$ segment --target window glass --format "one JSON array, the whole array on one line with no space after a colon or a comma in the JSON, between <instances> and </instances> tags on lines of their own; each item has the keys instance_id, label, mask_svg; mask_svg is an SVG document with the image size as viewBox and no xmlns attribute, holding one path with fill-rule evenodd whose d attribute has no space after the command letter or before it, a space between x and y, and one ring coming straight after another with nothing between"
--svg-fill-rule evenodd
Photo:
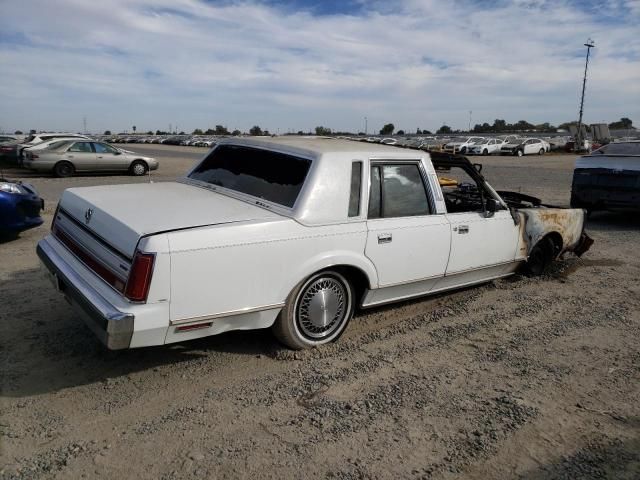
<instances>
[{"instance_id":1,"label":"window glass","mask_svg":"<svg viewBox=\"0 0 640 480\"><path fill-rule=\"evenodd\" d=\"M351 182L351 186L349 204L348 217L357 217L360 213L361 180L362 176L362 162L352 162Z\"/></svg>"},{"instance_id":2,"label":"window glass","mask_svg":"<svg viewBox=\"0 0 640 480\"><path fill-rule=\"evenodd\" d=\"M414 164L412 165L385 165L382 170L383 176L382 188L383 208L383 215L385 218L392 217L399 217L425 215L429 214L429 205L423 181L418 166Z\"/></svg>"},{"instance_id":3,"label":"window glass","mask_svg":"<svg viewBox=\"0 0 640 480\"><path fill-rule=\"evenodd\" d=\"M611 143L607 145L596 151L608 154L617 155L640 155L640 142L628 142L624 143Z\"/></svg>"},{"instance_id":4,"label":"window glass","mask_svg":"<svg viewBox=\"0 0 640 480\"><path fill-rule=\"evenodd\" d=\"M368 214L368 218L381 218L381 199L380 170L380 166L372 166L371 170L369 202Z\"/></svg>"},{"instance_id":5,"label":"window glass","mask_svg":"<svg viewBox=\"0 0 640 480\"><path fill-rule=\"evenodd\" d=\"M90 142L76 142L70 147L68 151L73 152L85 152L92 153Z\"/></svg>"},{"instance_id":6,"label":"window glass","mask_svg":"<svg viewBox=\"0 0 640 480\"><path fill-rule=\"evenodd\" d=\"M293 207L303 185L312 162L310 160L276 152L256 148L233 145L218 145L194 170L188 177L243 193L288 207Z\"/></svg>"},{"instance_id":7,"label":"window glass","mask_svg":"<svg viewBox=\"0 0 640 480\"><path fill-rule=\"evenodd\" d=\"M96 152L97 153L108 153L112 154L117 153L115 149L109 145L101 143L95 143L94 141L93 145Z\"/></svg>"}]
</instances>

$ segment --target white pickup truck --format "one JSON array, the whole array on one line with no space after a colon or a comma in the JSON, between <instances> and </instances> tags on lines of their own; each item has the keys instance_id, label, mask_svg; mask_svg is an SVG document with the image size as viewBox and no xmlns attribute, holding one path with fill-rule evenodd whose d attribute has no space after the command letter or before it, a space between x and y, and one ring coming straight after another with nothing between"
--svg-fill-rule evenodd
<instances>
[{"instance_id":1,"label":"white pickup truck","mask_svg":"<svg viewBox=\"0 0 640 480\"><path fill-rule=\"evenodd\" d=\"M479 170L464 157L344 140L287 137L272 139L237 139L221 141L183 178L175 182L74 188L65 191L57 207L51 233L38 244L37 252L57 288L75 305L100 339L111 349L134 348L182 341L236 330L272 327L278 339L293 349L317 346L338 339L358 307L365 308L484 282L513 274L520 266L538 274L554 259L568 250L582 255L592 242L583 232L584 210L545 207L535 198L511 192L496 192L484 179Z\"/></svg>"}]
</instances>

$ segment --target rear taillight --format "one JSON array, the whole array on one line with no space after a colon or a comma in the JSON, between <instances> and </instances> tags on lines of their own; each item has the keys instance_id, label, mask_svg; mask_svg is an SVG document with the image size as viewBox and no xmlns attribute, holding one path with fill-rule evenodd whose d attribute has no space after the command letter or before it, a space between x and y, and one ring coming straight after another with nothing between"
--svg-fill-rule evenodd
<instances>
[{"instance_id":1,"label":"rear taillight","mask_svg":"<svg viewBox=\"0 0 640 480\"><path fill-rule=\"evenodd\" d=\"M134 257L124 294L130 300L140 302L146 301L148 294L152 276L155 256L154 254L145 253L137 251Z\"/></svg>"}]
</instances>

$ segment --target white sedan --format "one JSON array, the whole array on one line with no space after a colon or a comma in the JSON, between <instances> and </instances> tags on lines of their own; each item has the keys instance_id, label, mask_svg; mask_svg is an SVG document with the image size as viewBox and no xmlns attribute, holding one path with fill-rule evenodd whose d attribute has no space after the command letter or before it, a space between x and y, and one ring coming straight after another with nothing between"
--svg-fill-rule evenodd
<instances>
[{"instance_id":1,"label":"white sedan","mask_svg":"<svg viewBox=\"0 0 640 480\"><path fill-rule=\"evenodd\" d=\"M535 274L564 252L584 253L591 241L584 233L584 210L545 207L533 197L514 192L496 192L467 158L347 140L284 137L273 139L223 139L186 177L174 182L72 188L64 192L53 220L51 234L39 242L37 252L57 288L75 305L90 327L111 350L180 342L233 330L271 328L281 342L294 349L314 347L339 339L357 307L366 308L471 285L514 274L522 265Z\"/></svg>"},{"instance_id":2,"label":"white sedan","mask_svg":"<svg viewBox=\"0 0 640 480\"><path fill-rule=\"evenodd\" d=\"M499 153L502 146L505 143L504 140L498 139L485 139L482 141L470 146L467 153L474 155L490 155L495 153Z\"/></svg>"}]
</instances>

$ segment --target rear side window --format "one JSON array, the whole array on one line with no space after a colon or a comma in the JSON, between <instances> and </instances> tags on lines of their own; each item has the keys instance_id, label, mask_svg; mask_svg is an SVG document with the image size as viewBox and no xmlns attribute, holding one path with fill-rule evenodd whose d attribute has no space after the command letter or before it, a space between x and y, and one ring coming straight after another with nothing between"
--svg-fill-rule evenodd
<instances>
[{"instance_id":1,"label":"rear side window","mask_svg":"<svg viewBox=\"0 0 640 480\"><path fill-rule=\"evenodd\" d=\"M189 176L190 178L253 196L288 207L293 207L304 183L311 164L311 160L276 152L249 147L233 145L220 145L211 152L194 170Z\"/></svg>"},{"instance_id":2,"label":"rear side window","mask_svg":"<svg viewBox=\"0 0 640 480\"><path fill-rule=\"evenodd\" d=\"M348 216L351 217L356 217L360 215L360 197L361 191L362 169L363 162L353 162L352 165L350 194Z\"/></svg>"},{"instance_id":3,"label":"rear side window","mask_svg":"<svg viewBox=\"0 0 640 480\"><path fill-rule=\"evenodd\" d=\"M426 215L430 214L429 203L424 183L418 165L414 164L406 164L402 165L380 165L372 166L371 175L371 183L369 209L369 218L389 218Z\"/></svg>"},{"instance_id":4,"label":"rear side window","mask_svg":"<svg viewBox=\"0 0 640 480\"><path fill-rule=\"evenodd\" d=\"M626 143L611 143L602 147L598 150L592 153L594 154L622 155L640 155L640 142Z\"/></svg>"},{"instance_id":5,"label":"rear side window","mask_svg":"<svg viewBox=\"0 0 640 480\"><path fill-rule=\"evenodd\" d=\"M90 142L76 142L70 147L68 151L73 152L85 152L92 153L92 150Z\"/></svg>"}]
</instances>

